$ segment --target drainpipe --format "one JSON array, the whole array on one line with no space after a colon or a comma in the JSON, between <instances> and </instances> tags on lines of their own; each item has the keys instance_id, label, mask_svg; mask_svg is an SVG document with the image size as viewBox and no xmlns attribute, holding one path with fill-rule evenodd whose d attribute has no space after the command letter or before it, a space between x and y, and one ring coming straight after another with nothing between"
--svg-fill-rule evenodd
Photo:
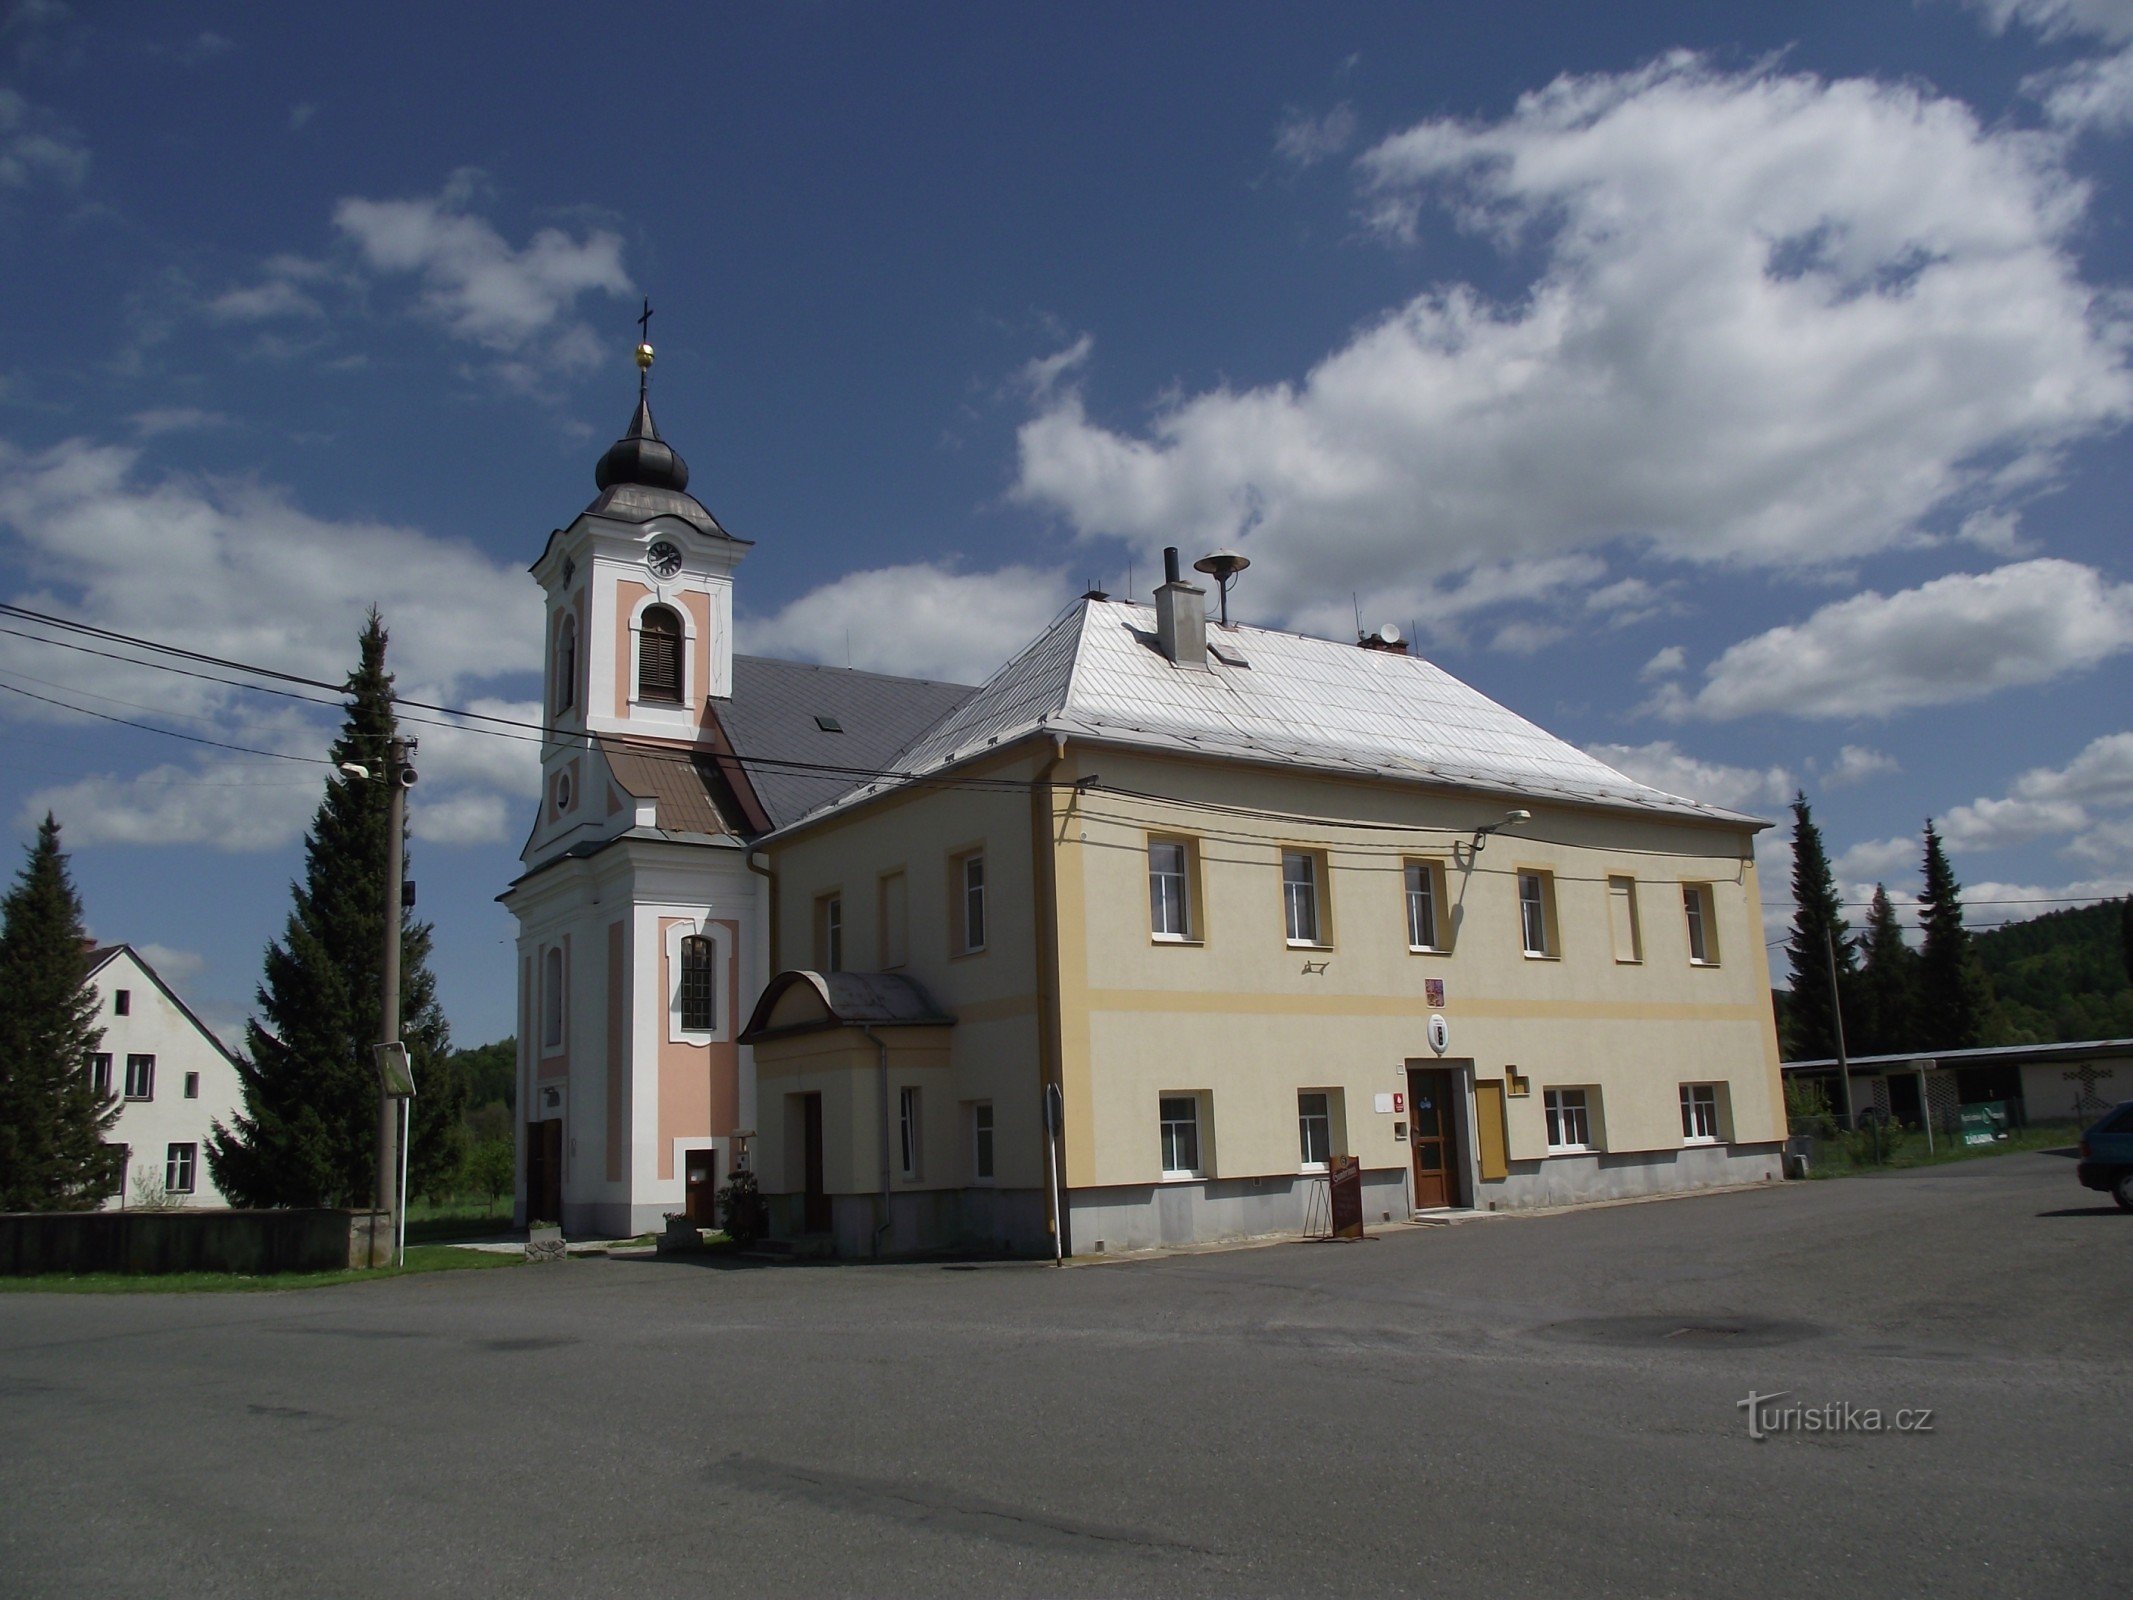
<instances>
[{"instance_id":1,"label":"drainpipe","mask_svg":"<svg viewBox=\"0 0 2133 1600\"><path fill-rule=\"evenodd\" d=\"M1054 733L1052 754L1030 783L1030 823L1036 893L1034 910L1040 1037L1040 1106L1045 1104L1055 1085L1063 1089L1062 1024L1059 1016L1056 865L1050 778L1066 756L1067 736ZM1065 1249L1063 1203L1055 1176L1047 1191L1048 1230L1053 1240L1055 1261L1063 1259ZM1040 1132L1045 1142L1044 1159L1054 1175L1057 1171L1059 1137L1040 1119Z\"/></svg>"},{"instance_id":2,"label":"drainpipe","mask_svg":"<svg viewBox=\"0 0 2133 1600\"><path fill-rule=\"evenodd\" d=\"M891 1176L891 1151L889 1125L889 1077L887 1044L870 1027L862 1026L860 1032L876 1046L880 1137L880 1217L873 1235L873 1253L877 1258L881 1255L883 1238L890 1226Z\"/></svg>"}]
</instances>

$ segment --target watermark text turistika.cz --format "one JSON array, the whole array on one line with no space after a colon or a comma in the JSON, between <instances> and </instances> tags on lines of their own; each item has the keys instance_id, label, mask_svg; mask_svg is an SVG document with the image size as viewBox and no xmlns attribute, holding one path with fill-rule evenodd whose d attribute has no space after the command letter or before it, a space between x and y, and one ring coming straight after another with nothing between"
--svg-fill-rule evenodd
<instances>
[{"instance_id":1,"label":"watermark text turistika.cz","mask_svg":"<svg viewBox=\"0 0 2133 1600\"><path fill-rule=\"evenodd\" d=\"M1934 1431L1935 1408L1911 1407L1888 1410L1835 1401L1810 1406L1802 1403L1782 1404L1793 1392L1779 1391L1766 1395L1753 1391L1735 1405L1746 1413L1749 1438L1760 1442L1778 1434L1843 1434L1930 1433Z\"/></svg>"}]
</instances>

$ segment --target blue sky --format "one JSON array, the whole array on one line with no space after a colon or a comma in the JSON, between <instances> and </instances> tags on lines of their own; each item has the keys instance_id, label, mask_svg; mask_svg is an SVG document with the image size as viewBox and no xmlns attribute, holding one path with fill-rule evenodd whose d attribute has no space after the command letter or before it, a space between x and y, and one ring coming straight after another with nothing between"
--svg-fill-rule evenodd
<instances>
[{"instance_id":1,"label":"blue sky","mask_svg":"<svg viewBox=\"0 0 2133 1600\"><path fill-rule=\"evenodd\" d=\"M345 674L366 606L383 607L403 691L454 705L532 711L539 606L525 565L592 495L591 464L628 419L638 297L654 298L655 409L708 507L755 544L737 583L744 649L978 681L1093 578L1144 594L1163 545L1246 550L1240 618L1338 636L1393 620L1460 677L1644 779L1772 816L1804 785L1850 892L1916 890L1918 829L1939 817L1980 925L2133 883L2133 576L2127 554L2133 0L1670 5L118 7L31 0L0 31L0 598L321 679ZM241 1019L286 905L323 769L120 728L48 700L293 757L322 754L331 715L0 634L0 804L19 841L55 808L98 936L141 944L218 1024ZM510 1030L512 925L497 906L534 803L527 745L425 728L413 847L446 1007L463 1044ZM1763 843L1766 893L1784 896L1785 836Z\"/></svg>"}]
</instances>

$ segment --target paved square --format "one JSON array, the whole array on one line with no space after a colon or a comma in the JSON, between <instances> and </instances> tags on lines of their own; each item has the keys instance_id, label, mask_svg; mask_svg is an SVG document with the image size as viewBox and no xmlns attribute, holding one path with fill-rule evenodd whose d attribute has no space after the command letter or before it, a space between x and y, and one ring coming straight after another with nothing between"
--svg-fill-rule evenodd
<instances>
[{"instance_id":1,"label":"paved square","mask_svg":"<svg viewBox=\"0 0 2133 1600\"><path fill-rule=\"evenodd\" d=\"M25 1595L1379 1594L2096 1596L2125 1593L2133 1460L2133 1220L2076 1187L2069 1159L2041 1153L1830 1183L1397 1233L1366 1244L1296 1245L1065 1270L1026 1265L738 1268L615 1259L255 1296L0 1296L0 1594ZM1752 1390L1805 1405L1932 1409L1929 1433L1750 1435L1740 1403Z\"/></svg>"}]
</instances>

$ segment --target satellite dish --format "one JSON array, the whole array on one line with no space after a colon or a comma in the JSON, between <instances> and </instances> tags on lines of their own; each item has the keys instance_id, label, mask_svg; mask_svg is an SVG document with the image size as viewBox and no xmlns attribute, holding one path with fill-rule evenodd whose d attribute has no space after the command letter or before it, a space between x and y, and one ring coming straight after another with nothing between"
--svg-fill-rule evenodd
<instances>
[{"instance_id":1,"label":"satellite dish","mask_svg":"<svg viewBox=\"0 0 2133 1600\"><path fill-rule=\"evenodd\" d=\"M1228 626L1227 599L1229 590L1237 575L1251 564L1249 558L1233 550L1223 549L1207 555L1194 563L1194 570L1210 575L1216 580L1220 594L1220 620L1222 625Z\"/></svg>"},{"instance_id":2,"label":"satellite dish","mask_svg":"<svg viewBox=\"0 0 2133 1600\"><path fill-rule=\"evenodd\" d=\"M1384 623L1376 631L1376 637L1384 644L1390 646L1399 644L1402 639L1401 631L1393 623Z\"/></svg>"}]
</instances>

